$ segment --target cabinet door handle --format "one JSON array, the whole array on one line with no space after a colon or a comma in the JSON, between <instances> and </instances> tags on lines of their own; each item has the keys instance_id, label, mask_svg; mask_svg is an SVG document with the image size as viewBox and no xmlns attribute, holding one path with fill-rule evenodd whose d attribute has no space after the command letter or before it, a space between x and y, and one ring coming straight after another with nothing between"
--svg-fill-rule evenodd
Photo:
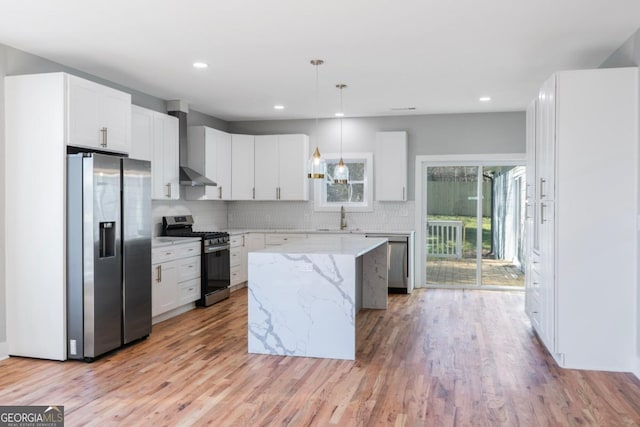
<instances>
[{"instance_id":1,"label":"cabinet door handle","mask_svg":"<svg viewBox=\"0 0 640 427\"><path fill-rule=\"evenodd\" d=\"M543 178L540 178L540 198L545 198L546 196L546 194L544 194L544 185L546 182L547 181Z\"/></svg>"},{"instance_id":2,"label":"cabinet door handle","mask_svg":"<svg viewBox=\"0 0 640 427\"><path fill-rule=\"evenodd\" d=\"M159 265L157 267L157 281L159 284L162 280L162 267L163 266Z\"/></svg>"},{"instance_id":3,"label":"cabinet door handle","mask_svg":"<svg viewBox=\"0 0 640 427\"><path fill-rule=\"evenodd\" d=\"M402 200L404 201L406 200L405 195L405 188L403 185L402 190Z\"/></svg>"},{"instance_id":4,"label":"cabinet door handle","mask_svg":"<svg viewBox=\"0 0 640 427\"><path fill-rule=\"evenodd\" d=\"M105 127L100 128L101 136L102 141L100 145L103 147L107 147L107 128Z\"/></svg>"},{"instance_id":5,"label":"cabinet door handle","mask_svg":"<svg viewBox=\"0 0 640 427\"><path fill-rule=\"evenodd\" d=\"M540 205L540 223L543 224L546 222L545 217L545 210L546 204L542 203Z\"/></svg>"},{"instance_id":6,"label":"cabinet door handle","mask_svg":"<svg viewBox=\"0 0 640 427\"><path fill-rule=\"evenodd\" d=\"M171 193L172 187L171 183L167 183L169 184L166 184L167 190L167 197L170 198L171 198Z\"/></svg>"},{"instance_id":7,"label":"cabinet door handle","mask_svg":"<svg viewBox=\"0 0 640 427\"><path fill-rule=\"evenodd\" d=\"M252 198L255 199L255 187L253 187L252 190Z\"/></svg>"},{"instance_id":8,"label":"cabinet door handle","mask_svg":"<svg viewBox=\"0 0 640 427\"><path fill-rule=\"evenodd\" d=\"M222 199L222 187L218 187L218 195L219 199Z\"/></svg>"}]
</instances>

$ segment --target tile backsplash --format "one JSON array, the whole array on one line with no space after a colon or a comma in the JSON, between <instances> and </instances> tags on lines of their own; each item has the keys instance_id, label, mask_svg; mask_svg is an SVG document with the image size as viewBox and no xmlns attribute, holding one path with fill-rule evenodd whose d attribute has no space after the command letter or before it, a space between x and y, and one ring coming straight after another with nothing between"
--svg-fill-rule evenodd
<instances>
[{"instance_id":1,"label":"tile backsplash","mask_svg":"<svg viewBox=\"0 0 640 427\"><path fill-rule=\"evenodd\" d=\"M234 229L338 229L340 224L340 212L316 212L312 201L306 202L267 202L237 201L228 203L228 227ZM346 212L347 229L352 229L390 231L402 231L414 229L415 202L374 202L373 212Z\"/></svg>"},{"instance_id":2,"label":"tile backsplash","mask_svg":"<svg viewBox=\"0 0 640 427\"><path fill-rule=\"evenodd\" d=\"M281 201L275 202L237 201L232 202L212 201L192 201L178 200L176 201L152 201L152 210L154 226L153 230L154 236L161 235L162 217L172 215L193 215L195 224L193 229L209 231L236 229L338 229L340 224L340 212L316 212L312 201L288 202ZM406 202L374 202L373 212L346 212L347 228L371 231L405 231L414 229L415 201Z\"/></svg>"}]
</instances>

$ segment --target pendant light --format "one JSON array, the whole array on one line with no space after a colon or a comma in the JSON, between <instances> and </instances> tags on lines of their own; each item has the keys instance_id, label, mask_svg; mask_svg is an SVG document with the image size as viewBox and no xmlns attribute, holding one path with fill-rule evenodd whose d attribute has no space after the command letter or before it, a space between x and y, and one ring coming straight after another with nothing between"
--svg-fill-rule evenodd
<instances>
[{"instance_id":1,"label":"pendant light","mask_svg":"<svg viewBox=\"0 0 640 427\"><path fill-rule=\"evenodd\" d=\"M308 178L313 179L324 179L326 170L326 160L321 155L318 147L319 143L319 129L318 125L319 107L319 88L318 67L324 63L324 61L320 59L315 59L310 61L312 65L314 65L316 69L316 116L315 120L316 130L316 145L315 150L308 163Z\"/></svg>"},{"instance_id":2,"label":"pendant light","mask_svg":"<svg viewBox=\"0 0 640 427\"><path fill-rule=\"evenodd\" d=\"M349 180L349 169L345 164L342 157L343 133L343 120L344 114L342 98L342 90L348 86L345 84L337 84L336 86L340 91L340 109L339 113L340 119L340 159L338 165L334 168L333 180L334 184L347 184Z\"/></svg>"}]
</instances>

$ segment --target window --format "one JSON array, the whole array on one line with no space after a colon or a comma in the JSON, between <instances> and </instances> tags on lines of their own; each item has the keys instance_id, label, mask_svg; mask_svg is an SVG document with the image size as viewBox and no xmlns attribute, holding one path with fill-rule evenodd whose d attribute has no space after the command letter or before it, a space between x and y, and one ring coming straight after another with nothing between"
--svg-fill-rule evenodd
<instances>
[{"instance_id":1,"label":"window","mask_svg":"<svg viewBox=\"0 0 640 427\"><path fill-rule=\"evenodd\" d=\"M342 205L352 211L372 211L372 172L373 166L372 153L343 153L342 157L349 170L349 184L333 184L333 173L340 159L340 153L330 153L325 155L327 163L327 172L324 180L316 180L314 191L315 203L314 207L316 211L339 211Z\"/></svg>"}]
</instances>

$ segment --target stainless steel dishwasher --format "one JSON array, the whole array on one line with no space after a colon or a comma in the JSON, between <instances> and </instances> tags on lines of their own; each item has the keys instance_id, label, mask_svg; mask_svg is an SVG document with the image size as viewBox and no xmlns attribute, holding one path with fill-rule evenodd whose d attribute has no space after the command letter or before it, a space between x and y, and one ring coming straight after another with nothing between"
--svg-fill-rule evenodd
<instances>
[{"instance_id":1,"label":"stainless steel dishwasher","mask_svg":"<svg viewBox=\"0 0 640 427\"><path fill-rule=\"evenodd\" d=\"M409 273L409 236L391 235L380 233L369 233L366 237L388 238L388 286L389 292L396 293L408 293Z\"/></svg>"}]
</instances>

